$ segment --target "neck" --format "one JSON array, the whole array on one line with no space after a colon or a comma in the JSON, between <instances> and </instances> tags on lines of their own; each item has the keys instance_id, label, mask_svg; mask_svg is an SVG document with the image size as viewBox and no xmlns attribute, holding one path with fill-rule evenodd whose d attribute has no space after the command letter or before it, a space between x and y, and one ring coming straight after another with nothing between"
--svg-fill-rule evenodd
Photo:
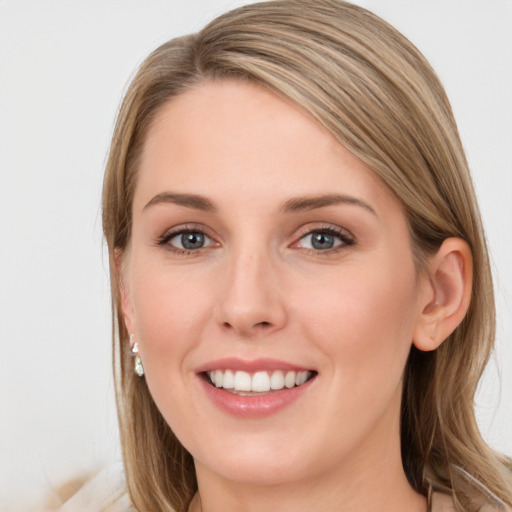
<instances>
[{"instance_id":1,"label":"neck","mask_svg":"<svg viewBox=\"0 0 512 512\"><path fill-rule=\"evenodd\" d=\"M318 493L319 488L313 490L311 486L285 489L281 486L277 489L251 489L239 487L238 492L232 488L229 494L212 493L204 489L195 496L190 508L190 512L259 512L269 510L276 512L309 512L313 510L344 512L368 512L378 510L382 512L423 512L427 509L426 498L416 493L408 484L405 485L391 486L384 492L379 492L373 487L370 494L361 489L356 492L347 492L346 487L338 485L334 492L332 487L322 494Z\"/></svg>"}]
</instances>

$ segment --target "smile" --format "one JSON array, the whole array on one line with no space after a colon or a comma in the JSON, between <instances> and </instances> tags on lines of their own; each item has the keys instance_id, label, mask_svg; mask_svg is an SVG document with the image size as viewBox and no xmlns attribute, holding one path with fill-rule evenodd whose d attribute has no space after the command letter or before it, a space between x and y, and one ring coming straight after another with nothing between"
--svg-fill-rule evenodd
<instances>
[{"instance_id":1,"label":"smile","mask_svg":"<svg viewBox=\"0 0 512 512\"><path fill-rule=\"evenodd\" d=\"M218 369L205 372L207 378L211 384L217 388L221 388L235 394L242 396L251 396L255 394L268 393L301 386L313 377L317 372L304 370L300 371L286 370L279 370L267 371L261 370L252 373L240 370L225 369L225 370Z\"/></svg>"},{"instance_id":2,"label":"smile","mask_svg":"<svg viewBox=\"0 0 512 512\"><path fill-rule=\"evenodd\" d=\"M245 418L263 418L288 408L302 397L311 396L311 390L317 387L319 372L315 369L281 360L264 358L250 360L234 357L228 357L205 363L194 370L202 392L216 408L230 415Z\"/></svg>"}]
</instances>

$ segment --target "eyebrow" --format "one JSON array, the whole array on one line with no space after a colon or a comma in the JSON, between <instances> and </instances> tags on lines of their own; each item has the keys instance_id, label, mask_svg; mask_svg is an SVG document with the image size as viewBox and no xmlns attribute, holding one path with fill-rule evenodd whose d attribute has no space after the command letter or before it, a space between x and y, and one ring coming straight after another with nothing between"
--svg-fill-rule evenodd
<instances>
[{"instance_id":1,"label":"eyebrow","mask_svg":"<svg viewBox=\"0 0 512 512\"><path fill-rule=\"evenodd\" d=\"M282 212L293 212L311 210L339 204L346 204L358 206L365 209L376 216L377 214L373 207L364 201L358 198L352 196L335 194L324 195L307 197L300 197L292 198L285 202L282 208Z\"/></svg>"},{"instance_id":2,"label":"eyebrow","mask_svg":"<svg viewBox=\"0 0 512 512\"><path fill-rule=\"evenodd\" d=\"M215 212L216 208L210 200L202 196L194 194L188 194L167 192L163 192L154 197L144 206L143 211L144 211L153 206L164 203L173 204L187 207L192 209L196 209L209 212Z\"/></svg>"},{"instance_id":3,"label":"eyebrow","mask_svg":"<svg viewBox=\"0 0 512 512\"><path fill-rule=\"evenodd\" d=\"M356 205L363 208L377 216L376 212L369 204L362 200L352 196L336 194L328 194L326 195L299 197L292 198L286 201L281 207L281 211L286 213L293 212L313 210L333 205L342 204ZM216 212L217 208L209 199L201 195L167 192L163 192L155 196L144 206L143 211L158 204L175 204L177 205L208 212Z\"/></svg>"}]
</instances>

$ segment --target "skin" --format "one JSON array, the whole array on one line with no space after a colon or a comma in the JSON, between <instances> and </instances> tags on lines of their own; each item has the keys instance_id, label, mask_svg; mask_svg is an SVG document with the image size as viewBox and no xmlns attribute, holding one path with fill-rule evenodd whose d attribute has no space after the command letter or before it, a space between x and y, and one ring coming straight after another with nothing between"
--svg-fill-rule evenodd
<instances>
[{"instance_id":1,"label":"skin","mask_svg":"<svg viewBox=\"0 0 512 512\"><path fill-rule=\"evenodd\" d=\"M128 330L136 336L145 370L145 379L159 410L195 461L200 492L190 510L231 511L425 511L426 501L409 486L400 463L399 418L403 368L413 342L428 350L436 347L451 328L438 321L449 299L459 304L450 310L453 325L459 321L453 313L466 305L452 286L442 295L436 293L435 282L449 283L467 274L459 246L450 247L433 262L436 269L443 265L442 280L416 272L406 218L398 200L371 171L302 110L255 85L224 81L202 83L164 105L147 135L134 194L132 240L124 258L123 311ZM223 357L278 359L319 372L300 399L269 417L245 419L226 413L210 401L195 370L201 365ZM297 197L335 195L347 196L363 203L343 202L315 208L283 211L283 205ZM167 192L204 196L216 211L153 199ZM179 252L180 228L207 234L205 247L184 254ZM335 236L336 247L324 251L312 247L310 233L327 229L339 230L348 243Z\"/></svg>"}]
</instances>

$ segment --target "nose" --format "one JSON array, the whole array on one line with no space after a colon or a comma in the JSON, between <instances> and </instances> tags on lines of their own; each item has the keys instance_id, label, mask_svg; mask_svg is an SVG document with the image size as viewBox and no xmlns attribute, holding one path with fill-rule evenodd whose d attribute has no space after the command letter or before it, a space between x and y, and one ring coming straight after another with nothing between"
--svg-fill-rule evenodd
<instances>
[{"instance_id":1,"label":"nose","mask_svg":"<svg viewBox=\"0 0 512 512\"><path fill-rule=\"evenodd\" d=\"M220 288L221 292L217 306L215 317L223 329L230 331L243 338L253 338L263 334L269 334L283 328L287 321L287 317L284 300L284 291L280 288L279 271L268 254L251 251L245 251L244 253L233 256L223 275L224 281Z\"/></svg>"}]
</instances>

